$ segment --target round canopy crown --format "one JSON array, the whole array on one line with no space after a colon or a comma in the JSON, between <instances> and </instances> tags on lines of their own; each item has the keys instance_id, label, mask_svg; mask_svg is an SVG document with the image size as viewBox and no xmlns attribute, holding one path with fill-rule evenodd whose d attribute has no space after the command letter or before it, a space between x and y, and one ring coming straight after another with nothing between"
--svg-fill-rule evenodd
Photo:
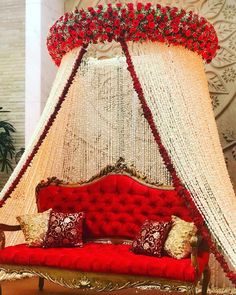
<instances>
[{"instance_id":1,"label":"round canopy crown","mask_svg":"<svg viewBox=\"0 0 236 295\"><path fill-rule=\"evenodd\" d=\"M191 11L187 13L185 10L167 6L163 7L159 4L155 5L138 3L135 5L131 3L124 4L118 3L117 4L99 5L95 8L90 7L86 10L82 9L77 9L73 12L66 13L51 27L47 42L48 49L51 56L55 63L59 65L63 56L71 50L84 44L117 41L121 40L137 42L142 41L163 42L170 45L181 45L188 49L197 52L209 63L215 55L218 47L218 39L214 27L204 18L199 16Z\"/></svg>"}]
</instances>

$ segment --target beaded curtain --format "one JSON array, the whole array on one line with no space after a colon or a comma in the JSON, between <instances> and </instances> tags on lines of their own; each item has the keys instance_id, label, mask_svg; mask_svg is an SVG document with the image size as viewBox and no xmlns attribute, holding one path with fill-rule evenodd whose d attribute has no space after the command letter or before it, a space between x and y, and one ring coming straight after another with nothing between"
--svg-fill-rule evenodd
<instances>
[{"instance_id":1,"label":"beaded curtain","mask_svg":"<svg viewBox=\"0 0 236 295\"><path fill-rule=\"evenodd\" d=\"M126 163L135 167L153 182L161 184L171 184L170 176L165 167L152 136L149 126L144 117L136 94L133 89L132 82L124 57L121 57L121 48L118 57L102 60L98 60L92 57L94 52L94 46L87 54L87 59L81 65L68 94L54 122L34 159L12 194L0 211L0 222L15 223L15 216L36 211L35 198L35 187L43 179L54 176L69 182L77 182L87 180L97 173L108 164L115 164L120 157L124 158ZM1 193L3 196L21 169L28 155L32 150L38 139L46 122L55 106L70 73L74 61L80 49L76 49L65 56L59 70L46 106L32 140L18 165ZM6 242L10 245L24 241L21 232L13 234L9 233ZM9 217L9 208L14 208L13 213Z\"/></svg>"},{"instance_id":2,"label":"beaded curtain","mask_svg":"<svg viewBox=\"0 0 236 295\"><path fill-rule=\"evenodd\" d=\"M36 211L34 190L39 181L48 177L53 176L69 181L75 181L86 180L108 164L114 164L120 156L124 157L129 165L133 165L145 175L154 181L160 183L170 184L170 177L163 164L152 135L148 124L144 118L128 72L126 62L119 51L116 56L106 60L98 60L93 57L93 49L87 54L76 76L72 86L54 122L40 148L26 172L0 212L0 222L15 223L15 216ZM190 190L214 237L230 259L234 268L236 259L234 243L235 239L236 219L230 212L236 210L235 198L225 165L220 145L213 115L205 76L201 58L194 53L187 51L181 47L168 47L163 44L146 44L141 45L129 46L132 53L134 65L142 85L148 103L163 141L170 153L177 170L187 188ZM36 131L23 157L1 193L3 196L20 170L38 139L46 122L51 114L66 82L79 49L75 49L64 57L55 81L47 104ZM9 245L22 242L21 233L14 233L7 237ZM201 134L209 134L203 138Z\"/></svg>"}]
</instances>

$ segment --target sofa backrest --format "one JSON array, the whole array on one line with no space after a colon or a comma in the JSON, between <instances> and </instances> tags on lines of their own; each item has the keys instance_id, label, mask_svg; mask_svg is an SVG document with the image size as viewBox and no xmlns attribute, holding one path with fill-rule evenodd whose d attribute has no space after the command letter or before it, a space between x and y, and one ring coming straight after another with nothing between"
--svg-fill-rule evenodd
<instances>
[{"instance_id":1,"label":"sofa backrest","mask_svg":"<svg viewBox=\"0 0 236 295\"><path fill-rule=\"evenodd\" d=\"M85 212L85 226L86 238L90 239L107 238L112 238L133 239L136 235L141 225L146 219L155 220L171 220L171 215L175 215L187 221L191 221L190 213L184 202L173 189L161 189L147 185L127 175L119 174L110 174L90 183L82 185L59 185L51 184L37 188L37 201L38 211L42 212L52 207L57 212Z\"/></svg>"}]
</instances>

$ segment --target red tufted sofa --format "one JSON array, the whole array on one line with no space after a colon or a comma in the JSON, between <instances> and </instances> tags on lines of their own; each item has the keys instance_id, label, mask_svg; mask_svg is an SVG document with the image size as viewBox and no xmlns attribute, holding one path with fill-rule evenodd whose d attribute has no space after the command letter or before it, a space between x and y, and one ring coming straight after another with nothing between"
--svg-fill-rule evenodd
<instances>
[{"instance_id":1,"label":"red tufted sofa","mask_svg":"<svg viewBox=\"0 0 236 295\"><path fill-rule=\"evenodd\" d=\"M137 178L137 173L132 170L126 169L117 173L104 173L105 170L86 184L65 184L54 178L40 184L36 190L36 200L39 213L51 208L59 212L85 212L86 218L84 233L85 244L83 248L30 248L23 244L4 248L0 252L0 268L8 272L27 273L39 275L39 289L43 288L44 279L72 288L88 288L99 291L108 291L137 286L152 285L162 289L176 291L185 291L189 294L195 294L195 286L204 273L202 294L206 294L209 277L208 268L209 252L201 248L197 251L198 244L196 240L192 241L192 253L191 257L179 260L167 256L159 258L141 255L137 255L130 251L131 244L145 219L170 221L171 215L175 215L187 221L192 221L188 209L173 189L151 185ZM16 226L7 227L1 224L0 228L8 230L20 229Z\"/></svg>"}]
</instances>

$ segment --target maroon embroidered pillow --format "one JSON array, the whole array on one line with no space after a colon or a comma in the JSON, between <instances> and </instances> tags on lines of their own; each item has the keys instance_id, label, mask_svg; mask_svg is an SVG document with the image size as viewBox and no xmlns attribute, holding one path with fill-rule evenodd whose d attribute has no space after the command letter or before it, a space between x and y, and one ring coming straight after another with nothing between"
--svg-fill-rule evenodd
<instances>
[{"instance_id":1,"label":"maroon embroidered pillow","mask_svg":"<svg viewBox=\"0 0 236 295\"><path fill-rule=\"evenodd\" d=\"M165 241L169 232L171 228L171 222L159 221L154 221L146 220L142 226L136 240L133 241L132 246L132 251L137 254L145 254L145 255L161 257L161 253L164 246Z\"/></svg>"},{"instance_id":2,"label":"maroon embroidered pillow","mask_svg":"<svg viewBox=\"0 0 236 295\"><path fill-rule=\"evenodd\" d=\"M52 210L50 216L49 220L48 229L43 244L43 248L66 247L83 247L82 235L83 227L84 213L83 212L75 213L58 213Z\"/></svg>"}]
</instances>

